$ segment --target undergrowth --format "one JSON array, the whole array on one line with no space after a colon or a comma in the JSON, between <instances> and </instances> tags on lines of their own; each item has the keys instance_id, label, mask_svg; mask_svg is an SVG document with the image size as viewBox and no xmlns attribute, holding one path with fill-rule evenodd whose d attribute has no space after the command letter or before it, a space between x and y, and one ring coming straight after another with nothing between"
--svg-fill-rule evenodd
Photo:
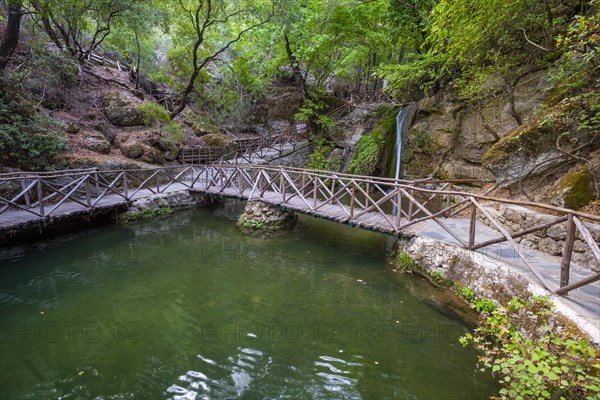
<instances>
[{"instance_id":1,"label":"undergrowth","mask_svg":"<svg viewBox=\"0 0 600 400\"><path fill-rule=\"evenodd\" d=\"M142 210L138 211L131 211L120 215L120 220L124 222L130 222L140 220L146 220L161 216L170 214L174 211L169 207L163 207L158 209L150 208L146 208Z\"/></svg>"},{"instance_id":2,"label":"undergrowth","mask_svg":"<svg viewBox=\"0 0 600 400\"><path fill-rule=\"evenodd\" d=\"M600 363L597 350L587 340L580 338L563 327L557 327L552 304L546 297L514 298L503 307L498 307L489 300L477 298L471 289L461 288L457 291L475 306L482 313L483 321L475 331L460 338L460 342L464 347L470 344L480 351L479 366L481 371L490 370L494 376L498 378L502 387L497 398L504 400L513 399L584 399L588 400L597 399L600 391Z\"/></svg>"}]
</instances>

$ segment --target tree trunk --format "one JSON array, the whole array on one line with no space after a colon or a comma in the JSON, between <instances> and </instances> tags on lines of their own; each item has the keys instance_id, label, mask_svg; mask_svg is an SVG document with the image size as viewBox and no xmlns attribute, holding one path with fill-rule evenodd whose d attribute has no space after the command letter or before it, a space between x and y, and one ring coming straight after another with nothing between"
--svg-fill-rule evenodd
<instances>
[{"instance_id":1,"label":"tree trunk","mask_svg":"<svg viewBox=\"0 0 600 400\"><path fill-rule=\"evenodd\" d=\"M137 48L137 59L136 72L135 87L137 91L139 89L140 61L141 57L140 50L140 44L138 32L137 28L136 26L135 32L135 36Z\"/></svg>"},{"instance_id":2,"label":"tree trunk","mask_svg":"<svg viewBox=\"0 0 600 400\"><path fill-rule=\"evenodd\" d=\"M9 1L8 12L8 18L4 37L0 44L0 70L4 70L8 64L17 46L19 38L21 20L23 12L22 5L22 0L15 0L13 1Z\"/></svg>"},{"instance_id":3,"label":"tree trunk","mask_svg":"<svg viewBox=\"0 0 600 400\"><path fill-rule=\"evenodd\" d=\"M284 34L285 43L285 47L289 62L292 69L294 79L299 86L303 102L305 102L307 98L305 81L303 77L299 66L299 62L293 52L289 40L288 35Z\"/></svg>"},{"instance_id":4,"label":"tree trunk","mask_svg":"<svg viewBox=\"0 0 600 400\"><path fill-rule=\"evenodd\" d=\"M509 112L513 117L516 121L519 126L523 125L523 123L522 119L516 110L515 106L514 91L513 85L512 85L505 80L505 88L507 92L508 96L509 104Z\"/></svg>"}]
</instances>

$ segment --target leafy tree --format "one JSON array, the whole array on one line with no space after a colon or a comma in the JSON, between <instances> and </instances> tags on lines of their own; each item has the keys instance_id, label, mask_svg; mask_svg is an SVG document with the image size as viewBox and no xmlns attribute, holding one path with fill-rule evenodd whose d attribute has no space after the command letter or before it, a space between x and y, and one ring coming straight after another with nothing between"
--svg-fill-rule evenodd
<instances>
[{"instance_id":1,"label":"leafy tree","mask_svg":"<svg viewBox=\"0 0 600 400\"><path fill-rule=\"evenodd\" d=\"M234 4L223 0L179 0L180 14L176 33L178 37L179 45L177 50L181 51L181 45L187 47L191 44L192 50L190 63L185 67L189 72L187 82L184 86L179 100L180 104L170 115L172 119L181 113L187 105L189 97L194 89L197 78L209 63L213 62L229 49L231 45L241 40L246 33L268 22L272 15L272 10L265 11L264 6L250 2Z\"/></svg>"},{"instance_id":2,"label":"leafy tree","mask_svg":"<svg viewBox=\"0 0 600 400\"><path fill-rule=\"evenodd\" d=\"M83 60L101 44L111 32L115 20L127 11L132 9L137 2L136 0L30 0L34 10L33 17L41 25L48 36L59 48L63 48L79 60Z\"/></svg>"}]
</instances>

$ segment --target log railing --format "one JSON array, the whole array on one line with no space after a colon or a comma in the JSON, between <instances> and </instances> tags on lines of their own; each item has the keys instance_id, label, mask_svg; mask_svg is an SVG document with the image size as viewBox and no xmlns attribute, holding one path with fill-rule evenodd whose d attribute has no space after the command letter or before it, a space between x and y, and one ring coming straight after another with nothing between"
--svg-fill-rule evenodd
<instances>
[{"instance_id":1,"label":"log railing","mask_svg":"<svg viewBox=\"0 0 600 400\"><path fill-rule=\"evenodd\" d=\"M251 163L252 159L256 157L261 157L271 150L278 152L286 145L291 144L294 151L299 141L306 140L306 136L291 129L268 136L244 138L236 138L234 149L226 146L222 147L208 146L183 146L178 159L185 164L236 163Z\"/></svg>"},{"instance_id":2,"label":"log railing","mask_svg":"<svg viewBox=\"0 0 600 400\"><path fill-rule=\"evenodd\" d=\"M507 242L526 266L546 289L557 294L565 294L580 287L600 280L600 273L593 274L576 282L570 282L569 274L574 241L578 234L600 266L600 249L583 220L600 223L600 217L579 212L543 204L496 198L487 195L494 187L481 194L476 194L455 190L456 185L481 185L490 182L475 180L440 181L431 180L410 181L287 167L261 166L245 164L211 164L152 169L106 171L86 170L16 175L0 175L0 192L5 194L7 188L22 188L9 197L0 197L0 218L12 211L25 211L41 218L50 217L60 212L60 207L66 202L73 202L91 211L109 201L129 202L138 198L171 191L194 189L206 193L255 200L261 200L301 212L326 217L339 222L399 235L415 224L430 220L454 239L461 248L475 251L494 244ZM547 280L535 266L531 264L516 240L561 223L567 223L567 239L563 250L560 285L555 285ZM490 203L538 207L557 216L554 220L512 233L494 217L483 204ZM498 237L477 241L477 224L485 224L495 229ZM468 235L452 228L448 221L457 216L468 218Z\"/></svg>"}]
</instances>

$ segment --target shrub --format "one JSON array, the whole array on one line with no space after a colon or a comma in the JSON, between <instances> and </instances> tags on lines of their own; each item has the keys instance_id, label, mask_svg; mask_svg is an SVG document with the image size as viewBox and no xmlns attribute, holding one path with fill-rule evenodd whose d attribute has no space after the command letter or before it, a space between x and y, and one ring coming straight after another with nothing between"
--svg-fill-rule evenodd
<instances>
[{"instance_id":1,"label":"shrub","mask_svg":"<svg viewBox=\"0 0 600 400\"><path fill-rule=\"evenodd\" d=\"M413 272L419 269L417 264L411 257L407 252L401 251L396 256L396 270L403 272Z\"/></svg>"},{"instance_id":2,"label":"shrub","mask_svg":"<svg viewBox=\"0 0 600 400\"><path fill-rule=\"evenodd\" d=\"M168 113L164 107L154 102L144 102L138 105L137 109L143 116L144 123L147 125L152 125L156 122L164 123L168 123L171 121Z\"/></svg>"},{"instance_id":3,"label":"shrub","mask_svg":"<svg viewBox=\"0 0 600 400\"><path fill-rule=\"evenodd\" d=\"M596 350L585 340L576 337L565 328L552 330L553 320L552 304L543 297L533 297L526 299L513 299L504 307L494 308L486 317L482 325L473 332L459 339L463 346L470 344L482 352L479 361L481 370L491 369L492 373L499 377L501 387L499 399L597 399L596 395L600 390L600 362L597 357Z\"/></svg>"},{"instance_id":4,"label":"shrub","mask_svg":"<svg viewBox=\"0 0 600 400\"><path fill-rule=\"evenodd\" d=\"M52 160L55 155L67 149L67 139L62 133L64 126L45 112L36 111L35 105L24 90L16 85L9 75L1 78L0 84L5 86L6 90L0 91L0 163L28 170L45 170L52 169Z\"/></svg>"},{"instance_id":5,"label":"shrub","mask_svg":"<svg viewBox=\"0 0 600 400\"><path fill-rule=\"evenodd\" d=\"M325 138L322 137L314 139L313 137L314 148L312 153L308 157L308 161L305 168L316 170L335 170L339 167L340 161L339 157L330 159L329 155L334 147L332 142Z\"/></svg>"},{"instance_id":6,"label":"shrub","mask_svg":"<svg viewBox=\"0 0 600 400\"><path fill-rule=\"evenodd\" d=\"M372 131L370 135L362 135L356 145L356 151L348 167L348 173L351 173L363 175L370 175L374 173L380 160L384 142L384 138L382 132L377 129Z\"/></svg>"},{"instance_id":7,"label":"shrub","mask_svg":"<svg viewBox=\"0 0 600 400\"><path fill-rule=\"evenodd\" d=\"M165 207L156 209L152 208L146 208L140 211L131 211L120 215L119 219L124 222L130 222L140 220L146 220L151 219L155 217L160 216L171 214L173 211L170 207Z\"/></svg>"},{"instance_id":8,"label":"shrub","mask_svg":"<svg viewBox=\"0 0 600 400\"><path fill-rule=\"evenodd\" d=\"M165 108L158 104L153 102L144 102L138 106L137 109L143 116L144 123L149 126L158 123L160 126L160 131L161 141L168 144L181 145L185 138L185 129L181 124L171 121L168 113Z\"/></svg>"}]
</instances>

